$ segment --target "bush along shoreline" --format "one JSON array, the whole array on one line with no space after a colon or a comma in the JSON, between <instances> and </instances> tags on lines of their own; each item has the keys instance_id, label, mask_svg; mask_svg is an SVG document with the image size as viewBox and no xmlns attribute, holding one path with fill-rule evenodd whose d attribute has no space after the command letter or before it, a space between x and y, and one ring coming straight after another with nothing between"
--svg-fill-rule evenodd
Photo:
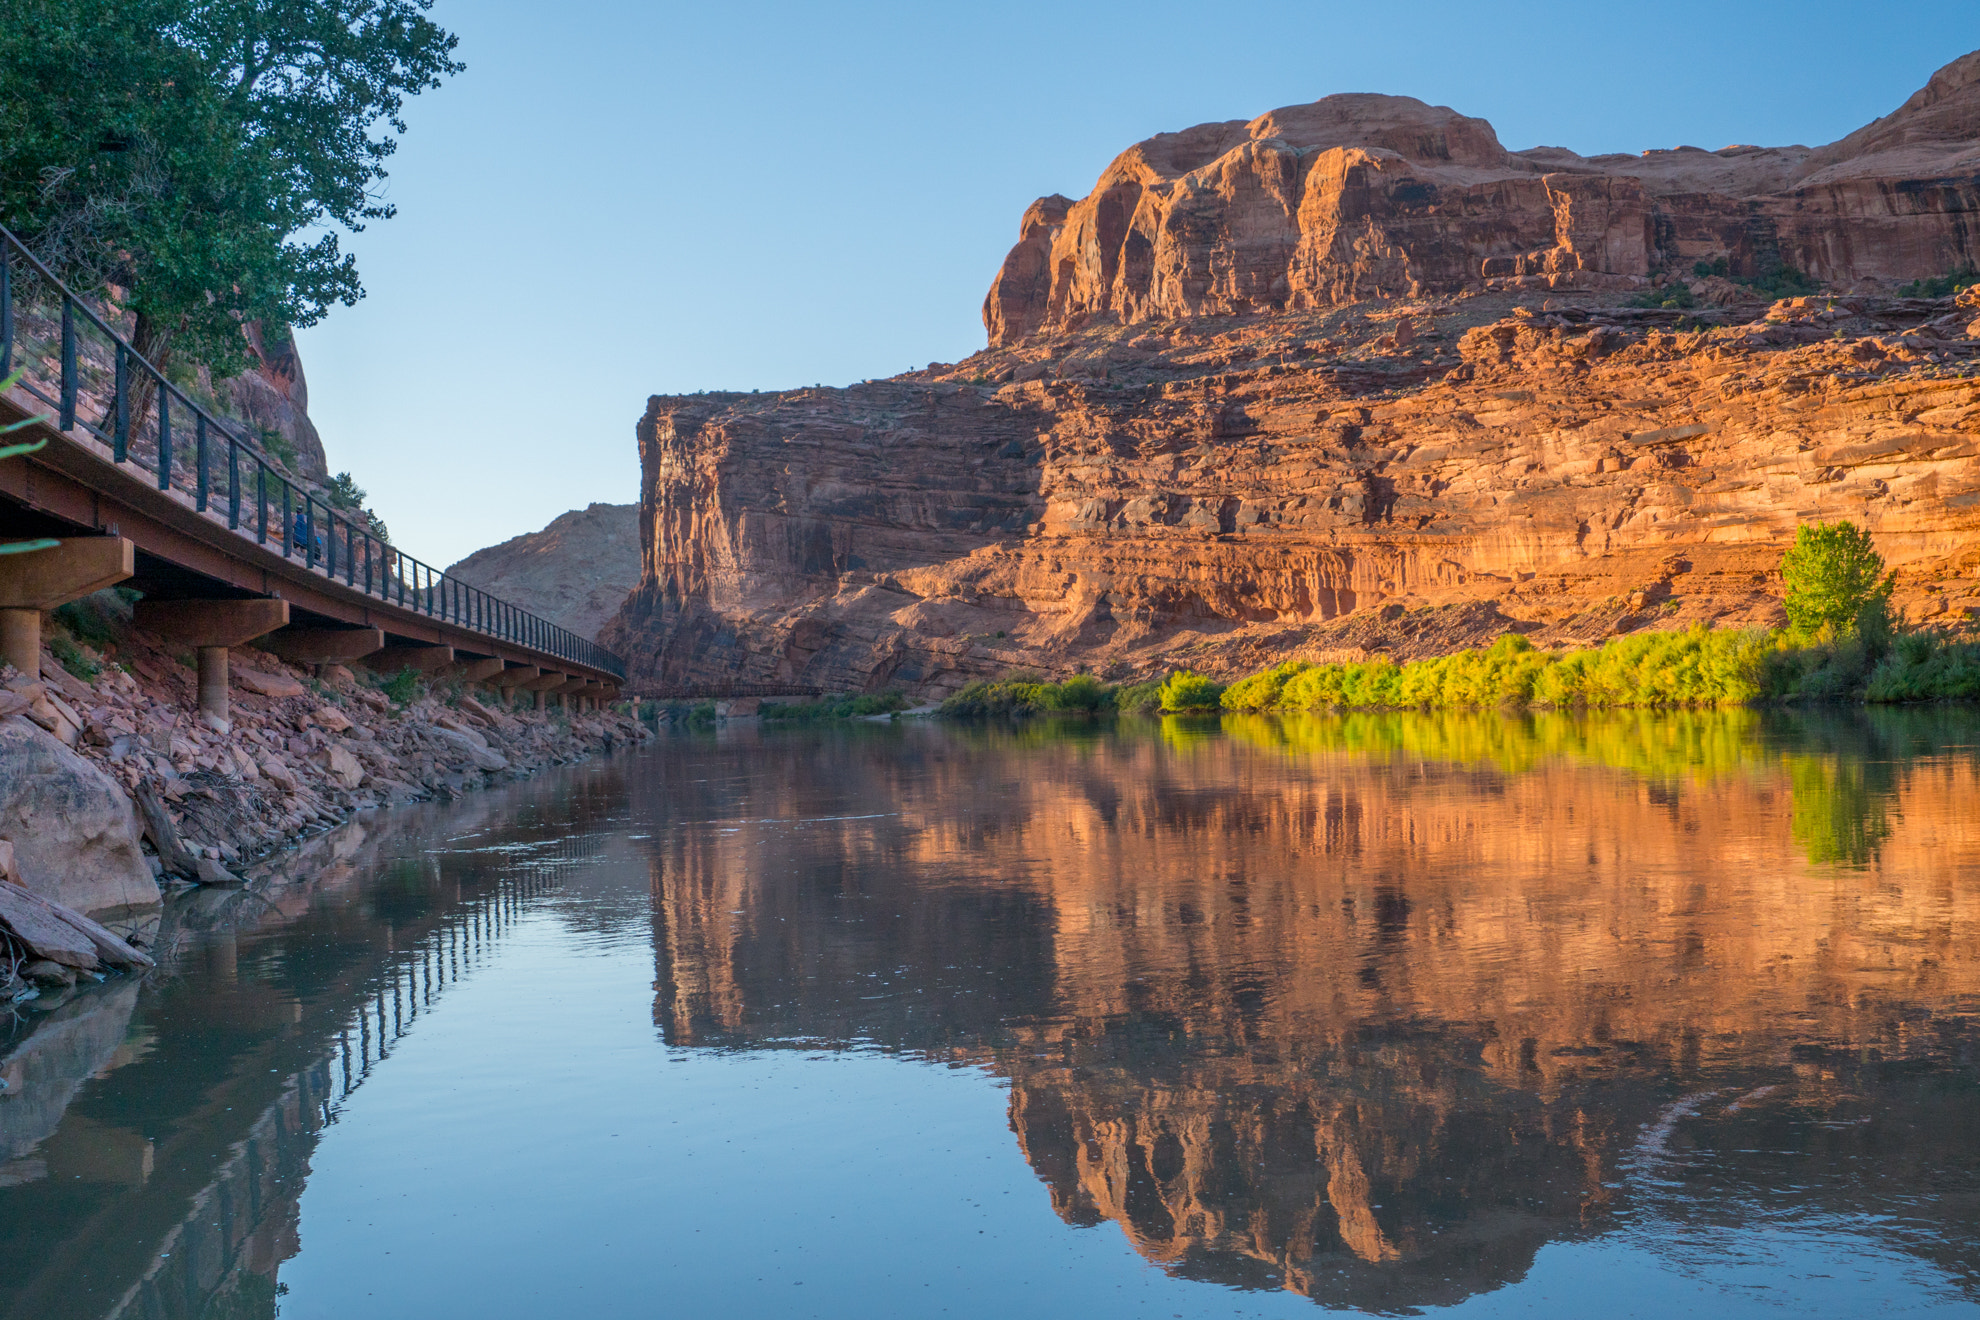
<instances>
[{"instance_id":1,"label":"bush along shoreline","mask_svg":"<svg viewBox=\"0 0 1980 1320\"><path fill-rule=\"evenodd\" d=\"M1685 631L1632 633L1586 649L1546 653L1512 632L1487 647L1399 664L1384 658L1329 664L1291 660L1226 684L1185 669L1136 685L1109 686L1086 674L1053 685L1027 675L972 684L941 704L940 715L962 718L1021 716L1064 711L1183 714L1526 708L1703 707L1806 701L1880 703L1980 699L1980 643L1941 630L1905 628L1889 610L1892 581L1866 532L1841 522L1801 527L1781 566L1788 626L1773 630L1720 630L1701 624Z\"/></svg>"}]
</instances>

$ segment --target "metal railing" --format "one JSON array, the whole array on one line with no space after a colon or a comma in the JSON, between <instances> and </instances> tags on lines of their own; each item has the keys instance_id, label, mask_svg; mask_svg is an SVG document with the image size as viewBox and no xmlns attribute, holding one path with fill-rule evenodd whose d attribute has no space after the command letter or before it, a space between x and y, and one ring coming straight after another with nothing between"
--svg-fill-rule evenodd
<instances>
[{"instance_id":1,"label":"metal railing","mask_svg":"<svg viewBox=\"0 0 1980 1320\"><path fill-rule=\"evenodd\" d=\"M56 425L65 432L80 428L110 447L114 463L149 467L160 491L175 489L191 497L195 511L264 547L276 539L285 558L367 595L461 628L624 678L624 661L601 646L410 557L374 533L367 522L344 516L322 496L297 483L146 360L87 303L67 289L13 233L0 225L0 379L13 370L17 353L26 369L21 387L57 412ZM16 301L17 256L47 297ZM140 378L148 378L156 401L149 417L132 418ZM90 401L100 410L94 422L85 415ZM44 335L32 339L38 321Z\"/></svg>"}]
</instances>

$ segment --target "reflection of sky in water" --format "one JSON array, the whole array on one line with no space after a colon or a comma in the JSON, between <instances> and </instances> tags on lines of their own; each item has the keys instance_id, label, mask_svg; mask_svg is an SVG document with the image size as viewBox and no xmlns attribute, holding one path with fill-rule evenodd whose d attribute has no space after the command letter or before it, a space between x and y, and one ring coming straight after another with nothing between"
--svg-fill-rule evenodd
<instances>
[{"instance_id":1,"label":"reflection of sky in water","mask_svg":"<svg viewBox=\"0 0 1980 1320\"><path fill-rule=\"evenodd\" d=\"M319 1146L302 1206L302 1255L284 1266L283 1317L479 1314L894 1316L1311 1316L1314 1302L1292 1294L1232 1289L1173 1278L1145 1264L1110 1226L1072 1232L1052 1214L1006 1126L1007 1091L979 1069L942 1067L869 1051L817 1054L657 1049L645 1000L652 968L635 930L577 942L548 914L536 916L485 971L446 1000L360 1093ZM1464 1316L1564 1315L1777 1317L1785 1313L1852 1315L1979 1311L1932 1267L1818 1217L1720 1233L1647 1219L1591 1241L1543 1246L1523 1281L1451 1308Z\"/></svg>"},{"instance_id":2,"label":"reflection of sky in water","mask_svg":"<svg viewBox=\"0 0 1980 1320\"><path fill-rule=\"evenodd\" d=\"M1568 724L1410 719L1175 727L1131 733L862 728L698 740L467 803L370 821L378 835L295 889L214 901L239 919L192 924L170 978L147 990L130 1022L64 1009L74 1048L42 1051L56 1135L0 1169L0 1249L40 1268L25 1293L0 1280L0 1318L128 1313L314 1316L1296 1316L1327 1310L1562 1316L1979 1314L1980 1151L1973 1025L1980 992L1980 837L1968 716L1936 712L1921 720L1691 716ZM94 1254L48 1265L65 1238Z\"/></svg>"}]
</instances>

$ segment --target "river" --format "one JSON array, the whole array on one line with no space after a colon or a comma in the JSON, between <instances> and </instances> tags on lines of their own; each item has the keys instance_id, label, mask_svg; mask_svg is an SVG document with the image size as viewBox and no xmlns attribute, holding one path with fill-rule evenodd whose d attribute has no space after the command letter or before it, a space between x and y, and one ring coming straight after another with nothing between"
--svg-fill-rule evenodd
<instances>
[{"instance_id":1,"label":"river","mask_svg":"<svg viewBox=\"0 0 1980 1320\"><path fill-rule=\"evenodd\" d=\"M453 803L371 814L281 857L251 891L204 891L167 908L156 971L0 1021L0 1320L118 1317L1181 1316L1450 1313L1468 1316L1980 1315L1980 713L1935 709L1880 712L1299 717L962 727L918 721L790 731L731 724Z\"/></svg>"}]
</instances>

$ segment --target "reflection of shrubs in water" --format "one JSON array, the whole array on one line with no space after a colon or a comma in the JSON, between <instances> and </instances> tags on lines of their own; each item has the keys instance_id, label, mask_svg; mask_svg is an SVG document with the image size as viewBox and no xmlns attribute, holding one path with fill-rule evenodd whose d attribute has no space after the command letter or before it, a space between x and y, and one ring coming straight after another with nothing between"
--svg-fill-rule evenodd
<instances>
[{"instance_id":1,"label":"reflection of shrubs in water","mask_svg":"<svg viewBox=\"0 0 1980 1320\"><path fill-rule=\"evenodd\" d=\"M1951 716L1946 708L1878 711L1854 715L1737 708L1717 711L1617 711L1600 713L1384 712L1229 716L1222 721L1222 732L1241 742L1296 754L1401 757L1449 764L1491 767L1506 775L1527 773L1551 761L1600 766L1660 781L1708 781L1732 774L1770 776L1785 771L1793 809L1792 836L1812 864L1865 865L1891 831L1886 810L1896 790L1894 760L1929 753L1948 739L1970 736L1972 717ZM1212 740L1217 726L1207 723L1200 729L1179 731L1171 744L1180 747Z\"/></svg>"},{"instance_id":2,"label":"reflection of shrubs in water","mask_svg":"<svg viewBox=\"0 0 1980 1320\"><path fill-rule=\"evenodd\" d=\"M1887 764L1832 757L1794 756L1787 759L1792 793L1792 835L1812 864L1867 865L1890 830L1885 805L1892 788Z\"/></svg>"},{"instance_id":3,"label":"reflection of shrubs in water","mask_svg":"<svg viewBox=\"0 0 1980 1320\"><path fill-rule=\"evenodd\" d=\"M909 703L905 695L896 690L883 693L840 697L802 703L777 704L765 703L759 708L760 717L766 721L800 722L862 718L891 714L906 709Z\"/></svg>"}]
</instances>

